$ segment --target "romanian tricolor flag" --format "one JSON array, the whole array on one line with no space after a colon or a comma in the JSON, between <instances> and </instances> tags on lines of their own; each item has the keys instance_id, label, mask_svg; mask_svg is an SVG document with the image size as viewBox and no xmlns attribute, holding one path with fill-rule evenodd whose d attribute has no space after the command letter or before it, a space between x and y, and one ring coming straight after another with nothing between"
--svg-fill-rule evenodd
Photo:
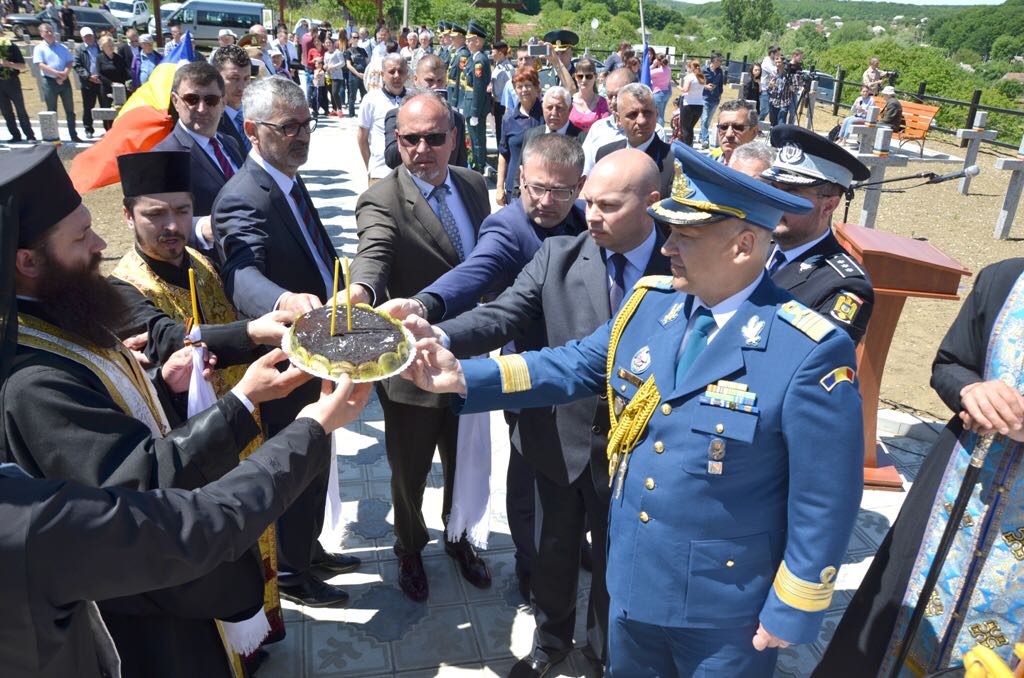
<instances>
[{"instance_id":1,"label":"romanian tricolor flag","mask_svg":"<svg viewBox=\"0 0 1024 678\"><path fill-rule=\"evenodd\" d=\"M130 96L119 112L110 130L96 143L73 159L70 174L76 190L81 194L116 183L120 180L117 165L117 157L123 154L151 150L173 130L174 121L169 114L171 88L176 70L180 64L196 60L190 33L186 33L181 43L170 51L153 71L147 81Z\"/></svg>"}]
</instances>

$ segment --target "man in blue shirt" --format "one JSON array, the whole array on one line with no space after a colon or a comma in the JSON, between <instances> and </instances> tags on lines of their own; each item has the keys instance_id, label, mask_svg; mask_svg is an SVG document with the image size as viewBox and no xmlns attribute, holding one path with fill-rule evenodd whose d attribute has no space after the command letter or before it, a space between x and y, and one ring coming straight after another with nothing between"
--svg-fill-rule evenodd
<instances>
[{"instance_id":1,"label":"man in blue shirt","mask_svg":"<svg viewBox=\"0 0 1024 678\"><path fill-rule=\"evenodd\" d=\"M60 97L65 113L70 137L73 142L81 142L76 132L73 96L69 79L74 58L68 49L57 41L52 26L46 22L38 27L42 41L33 49L33 62L37 64L42 74L41 82L43 97L48 111L56 112L57 97Z\"/></svg>"},{"instance_id":2,"label":"man in blue shirt","mask_svg":"<svg viewBox=\"0 0 1024 678\"><path fill-rule=\"evenodd\" d=\"M704 104L700 122L700 141L704 149L709 148L709 125L719 104L724 91L725 73L722 68L722 56L716 52L711 55L708 66L703 71L705 79L704 94Z\"/></svg>"}]
</instances>

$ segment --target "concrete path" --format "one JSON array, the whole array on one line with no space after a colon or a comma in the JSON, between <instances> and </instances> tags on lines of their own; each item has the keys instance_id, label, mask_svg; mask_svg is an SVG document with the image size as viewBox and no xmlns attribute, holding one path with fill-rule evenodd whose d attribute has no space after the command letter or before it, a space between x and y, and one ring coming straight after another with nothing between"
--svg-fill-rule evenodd
<instances>
[{"instance_id":1,"label":"concrete path","mask_svg":"<svg viewBox=\"0 0 1024 678\"><path fill-rule=\"evenodd\" d=\"M375 399L359 420L339 436L338 463L346 529L342 547L364 560L360 571L331 579L349 592L352 600L346 608L313 610L286 603L287 639L268 648L271 656L259 673L260 678L301 678L405 676L505 676L516 658L531 651L534 624L531 609L519 598L514 573L513 549L505 515L505 471L509 449L503 418L493 414L492 539L485 556L495 580L491 589L482 592L466 583L443 551L441 513L441 462L436 457L424 499L424 513L433 539L423 554L430 584L430 599L424 604L410 602L399 589L393 545L388 465L383 444L383 415ZM357 197L366 187L365 174L355 141L355 120L323 118L314 134L310 160L301 173L338 250L352 256L356 249L354 210ZM851 544L837 583L837 593L817 644L787 649L781 656L776 675L787 678L809 675L906 494L867 491ZM897 437L885 438L899 471L912 480L930 443L906 436L905 425ZM584 637L588 574L582 572L577 621L577 643ZM574 654L549 676L585 676L583 659ZM909 433L920 436L922 426ZM924 436L934 435L925 427Z\"/></svg>"}]
</instances>

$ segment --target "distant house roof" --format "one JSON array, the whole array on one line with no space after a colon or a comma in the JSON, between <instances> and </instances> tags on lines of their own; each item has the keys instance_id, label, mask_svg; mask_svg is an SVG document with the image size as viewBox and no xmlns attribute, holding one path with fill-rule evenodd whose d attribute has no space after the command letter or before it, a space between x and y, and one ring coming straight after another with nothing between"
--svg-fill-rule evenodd
<instances>
[{"instance_id":1,"label":"distant house roof","mask_svg":"<svg viewBox=\"0 0 1024 678\"><path fill-rule=\"evenodd\" d=\"M1019 82L1024 83L1024 73L1006 73L1003 77L1008 80L1011 80Z\"/></svg>"}]
</instances>

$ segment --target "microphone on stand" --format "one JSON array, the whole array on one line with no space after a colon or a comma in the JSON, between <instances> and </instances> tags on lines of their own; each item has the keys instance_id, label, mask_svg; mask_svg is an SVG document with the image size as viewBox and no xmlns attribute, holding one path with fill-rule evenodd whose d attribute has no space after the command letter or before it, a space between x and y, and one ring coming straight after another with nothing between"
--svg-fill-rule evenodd
<instances>
[{"instance_id":1,"label":"microphone on stand","mask_svg":"<svg viewBox=\"0 0 1024 678\"><path fill-rule=\"evenodd\" d=\"M956 179L967 177L974 177L980 174L980 168L976 165L971 165L959 171L941 175L934 175L928 179L927 184L937 184Z\"/></svg>"}]
</instances>

